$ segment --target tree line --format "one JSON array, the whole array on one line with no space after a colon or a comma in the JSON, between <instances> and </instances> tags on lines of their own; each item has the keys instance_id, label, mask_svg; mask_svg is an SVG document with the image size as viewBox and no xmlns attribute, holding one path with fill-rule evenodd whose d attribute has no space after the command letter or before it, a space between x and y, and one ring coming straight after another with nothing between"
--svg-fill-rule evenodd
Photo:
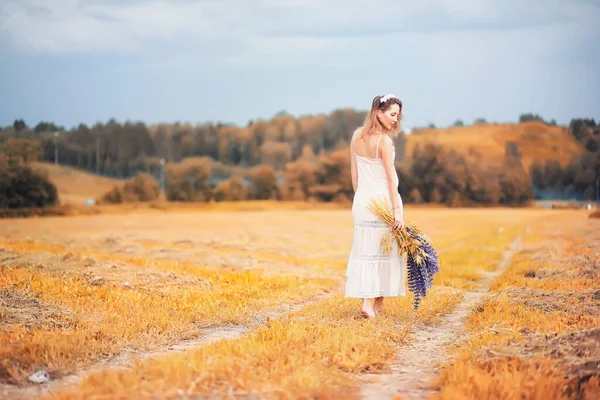
<instances>
[{"instance_id":1,"label":"tree line","mask_svg":"<svg viewBox=\"0 0 600 400\"><path fill-rule=\"evenodd\" d=\"M140 122L119 122L112 120L89 127L83 124L68 130L49 122L40 122L32 130L22 119L0 130L0 142L4 159L18 159L25 163L38 160L53 162L57 156L60 164L128 180L99 199L106 202L145 201L156 199L163 188L168 201L212 201L258 199L333 201L349 202L353 195L350 177L349 140L351 133L364 119L366 113L342 108L331 113L297 118L283 112L268 120L251 121L243 127L226 124L160 124L149 127ZM536 161L528 172L523 169L517 143L507 142L503 166L490 166L484 156L473 149L466 154L431 144L415 148L409 158L406 153L406 136L401 133L395 141L397 156L396 169L400 177L400 192L407 203L441 203L454 206L491 205L523 205L540 196L547 196L551 193L588 197L592 195L590 186L600 175L598 167L598 128L593 120L573 119L569 127L571 134L585 146L585 152L558 173L555 164ZM523 114L521 120L542 119L537 115ZM485 123L484 119L477 119L477 124Z\"/></svg>"},{"instance_id":2,"label":"tree line","mask_svg":"<svg viewBox=\"0 0 600 400\"><path fill-rule=\"evenodd\" d=\"M188 123L160 124L149 127L140 122L119 123L113 119L105 123L98 123L90 127L83 123L67 131L49 122L41 122L32 129L28 128L23 120L16 120L13 126L4 128L0 133L0 142L13 137L40 140L40 160L53 162L57 153L60 164L75 167L111 177L128 178L142 171L156 175L162 158L169 164L178 163L189 157L208 157L223 165L247 168L260 165L269 165L280 171L284 169L286 163L298 159L307 145L315 155L348 145L348 134L363 121L365 113L349 109L335 111L329 115L308 116L297 119L283 111L270 120L251 121L243 128L231 124L211 123L192 125Z\"/></svg>"}]
</instances>

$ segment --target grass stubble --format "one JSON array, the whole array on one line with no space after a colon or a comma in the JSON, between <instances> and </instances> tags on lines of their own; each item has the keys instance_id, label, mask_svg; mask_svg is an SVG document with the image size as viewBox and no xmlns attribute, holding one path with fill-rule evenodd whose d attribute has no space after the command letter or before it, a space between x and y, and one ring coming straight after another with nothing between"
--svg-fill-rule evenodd
<instances>
[{"instance_id":1,"label":"grass stubble","mask_svg":"<svg viewBox=\"0 0 600 400\"><path fill-rule=\"evenodd\" d=\"M540 216L518 211L496 211L466 220L460 213L448 214L447 210L428 210L423 223L440 252L441 272L435 277L434 286L417 311L412 310L412 296L386 300L385 311L376 320L366 321L359 316L357 299L345 299L338 294L250 329L248 335L235 339L218 341L181 353L137 360L127 369L107 369L87 375L77 386L55 391L43 398L178 398L202 395L245 397L255 395L268 398L357 398L360 382L357 375L364 372L387 373L399 347L411 340L410 331L417 324L435 324L461 301L465 291L475 288L483 273L496 269L505 249L514 237L525 234L527 227ZM57 377L74 371L81 365L132 347L145 349L197 335L203 328L231 323L246 323L257 315L287 302L304 301L337 285L346 265L342 259L313 267L337 276L325 276L320 280L289 276L268 276L252 271L216 270L178 262L147 260L106 253L82 251L76 255L85 259L126 262L143 270L151 267L158 273L168 273L195 277L194 283L161 286L159 290L149 290L143 285L124 287L120 283L95 285L84 277L54 274L32 268L11 268L2 275L2 290L17 290L50 305L72 311L60 317L53 314L51 323L42 328L25 324L14 324L3 334L11 346L7 353L11 368L4 374L18 381L37 366L53 367ZM15 251L26 252L45 251L57 255L65 254L66 248L40 244L6 243ZM299 256L291 256L293 268L306 268Z\"/></svg>"},{"instance_id":2,"label":"grass stubble","mask_svg":"<svg viewBox=\"0 0 600 400\"><path fill-rule=\"evenodd\" d=\"M432 398L436 400L464 398L507 399L595 399L600 397L600 264L600 227L597 222L561 217L558 221L543 221L535 225L527 239L528 249L517 256L512 266L493 283L490 295L472 311L464 326L465 340L450 349L452 360L443 367L440 376L433 384L440 391Z\"/></svg>"},{"instance_id":3,"label":"grass stubble","mask_svg":"<svg viewBox=\"0 0 600 400\"><path fill-rule=\"evenodd\" d=\"M442 270L435 278L434 287L417 311L412 310L412 296L386 300L385 312L373 321L366 321L359 315L356 299L343 299L342 293L308 306L250 330L249 334L236 339L219 341L188 351L137 362L128 370L105 370L86 377L76 388L53 394L52 399L81 398L131 398L132 394L139 397L179 398L187 396L219 396L226 395L238 398L257 396L264 398L358 398L360 382L357 375L364 372L387 372L398 348L411 339L409 333L415 323L434 324L461 301L463 291L475 287L483 271L491 271L497 266L504 249L525 226L516 223L499 230L497 225L487 226L483 220L477 234L466 243L443 252ZM341 262L336 265L340 273L345 269L345 264Z\"/></svg>"}]
</instances>

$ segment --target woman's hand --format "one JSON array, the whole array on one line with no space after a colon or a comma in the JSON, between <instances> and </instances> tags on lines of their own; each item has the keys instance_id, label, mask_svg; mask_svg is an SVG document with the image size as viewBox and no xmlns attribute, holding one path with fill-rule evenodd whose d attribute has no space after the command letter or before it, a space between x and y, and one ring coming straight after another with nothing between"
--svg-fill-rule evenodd
<instances>
[{"instance_id":1,"label":"woman's hand","mask_svg":"<svg viewBox=\"0 0 600 400\"><path fill-rule=\"evenodd\" d=\"M394 212L394 228L402 230L403 229L405 225L402 211L399 209L395 209Z\"/></svg>"}]
</instances>

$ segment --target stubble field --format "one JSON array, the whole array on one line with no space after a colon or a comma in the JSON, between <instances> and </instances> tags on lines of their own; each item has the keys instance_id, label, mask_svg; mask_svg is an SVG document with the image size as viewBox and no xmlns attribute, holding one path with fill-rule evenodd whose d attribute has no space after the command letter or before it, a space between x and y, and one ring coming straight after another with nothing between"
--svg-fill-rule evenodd
<instances>
[{"instance_id":1,"label":"stubble field","mask_svg":"<svg viewBox=\"0 0 600 400\"><path fill-rule=\"evenodd\" d=\"M436 277L434 287L417 311L412 310L412 296L385 300L384 312L374 320L365 320L359 315L360 300L343 298L345 264L352 241L352 222L349 210L173 211L150 210L128 214L5 220L0 225L0 397L53 399L314 398L441 398L489 398L508 399L595 398L599 394L598 373L600 358L600 221L579 210L503 209L434 209L406 207L406 219L429 234L439 252L441 271ZM50 374L49 383L32 384L27 377L42 368Z\"/></svg>"}]
</instances>

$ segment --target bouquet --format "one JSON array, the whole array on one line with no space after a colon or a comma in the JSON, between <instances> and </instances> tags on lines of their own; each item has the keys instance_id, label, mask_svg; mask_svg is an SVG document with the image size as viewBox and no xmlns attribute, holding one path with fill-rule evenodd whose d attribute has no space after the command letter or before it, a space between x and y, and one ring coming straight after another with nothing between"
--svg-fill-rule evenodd
<instances>
[{"instance_id":1,"label":"bouquet","mask_svg":"<svg viewBox=\"0 0 600 400\"><path fill-rule=\"evenodd\" d=\"M414 295L414 310L418 308L421 298L426 296L427 290L431 288L434 276L439 270L438 257L431 240L426 234L413 225L406 225L402 230L393 228L394 220L394 216L389 206L384 201L374 198L369 205L369 209L383 221L390 226L390 235L384 235L382 239L382 248L385 254L390 254L392 247L392 240L397 244L399 256L404 256L407 262L408 282L409 289Z\"/></svg>"}]
</instances>

